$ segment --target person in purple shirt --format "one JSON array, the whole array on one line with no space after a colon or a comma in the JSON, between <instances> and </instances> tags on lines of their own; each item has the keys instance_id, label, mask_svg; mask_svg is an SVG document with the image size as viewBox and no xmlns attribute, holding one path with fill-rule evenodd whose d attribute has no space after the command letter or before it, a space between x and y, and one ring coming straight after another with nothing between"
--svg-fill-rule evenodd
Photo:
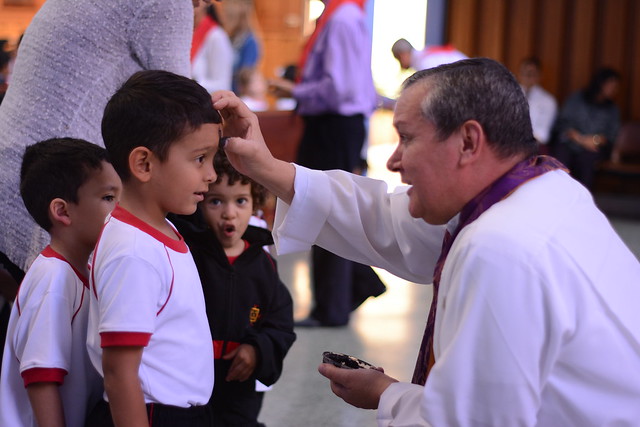
<instances>
[{"instance_id":1,"label":"person in purple shirt","mask_svg":"<svg viewBox=\"0 0 640 427\"><path fill-rule=\"evenodd\" d=\"M365 20L364 6L365 0L324 0L325 10L316 23L316 29L305 46L299 68L301 74L296 82L277 80L271 82L271 88L280 96L292 96L297 102L297 113L303 117L305 126L295 163L311 168L323 170L340 169L353 172L361 166L361 150L366 137L365 120L375 109L377 97L371 71L371 36ZM297 326L340 326L348 324L350 312L367 298L384 292L385 287L370 267L348 261L315 246L312 251L315 304L309 317L303 321L297 322Z\"/></svg>"}]
</instances>

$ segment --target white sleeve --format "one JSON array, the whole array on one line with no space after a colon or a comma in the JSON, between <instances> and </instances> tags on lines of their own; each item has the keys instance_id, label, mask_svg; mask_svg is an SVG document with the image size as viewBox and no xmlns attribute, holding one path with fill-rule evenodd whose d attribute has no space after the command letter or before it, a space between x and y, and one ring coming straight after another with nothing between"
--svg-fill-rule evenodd
<instances>
[{"instance_id":1,"label":"white sleeve","mask_svg":"<svg viewBox=\"0 0 640 427\"><path fill-rule=\"evenodd\" d=\"M378 427L407 427L430 426L424 419L421 414L421 402L423 398L424 387L414 384L399 382L390 385L381 396L377 414Z\"/></svg>"},{"instance_id":2,"label":"white sleeve","mask_svg":"<svg viewBox=\"0 0 640 427\"><path fill-rule=\"evenodd\" d=\"M156 328L157 314L170 294L169 289L164 289L162 276L158 271L158 267L139 257L123 256L110 260L99 269L95 269L95 287L97 292L99 316L98 333L117 332L121 333L133 332L153 334Z\"/></svg>"},{"instance_id":3,"label":"white sleeve","mask_svg":"<svg viewBox=\"0 0 640 427\"><path fill-rule=\"evenodd\" d=\"M16 357L19 361L21 373L28 369L39 368L59 368L69 372L70 368L73 333L71 326L74 309L71 291L75 285L73 276L65 273L59 269L49 269L50 276L41 276L37 282L29 284L33 287L39 287L46 290L42 292L31 292L32 298L39 297L41 301L30 301L20 315L16 334L12 337L8 337L7 341L13 338Z\"/></svg>"},{"instance_id":4,"label":"white sleeve","mask_svg":"<svg viewBox=\"0 0 640 427\"><path fill-rule=\"evenodd\" d=\"M385 269L395 275L417 283L431 283L435 264L440 252L445 228L441 226L432 226L419 219L412 218L408 211L407 186L390 193L385 182L340 171L316 171L296 165L295 196L290 206L278 200L274 229L274 239L278 253L287 253L306 250L315 244L351 260Z\"/></svg>"}]
</instances>

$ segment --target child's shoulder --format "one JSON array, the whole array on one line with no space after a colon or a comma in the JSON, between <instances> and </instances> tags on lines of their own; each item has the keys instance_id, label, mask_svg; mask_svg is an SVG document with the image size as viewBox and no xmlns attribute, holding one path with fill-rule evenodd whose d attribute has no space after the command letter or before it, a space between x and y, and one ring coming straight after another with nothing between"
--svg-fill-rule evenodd
<instances>
[{"instance_id":1,"label":"child's shoulder","mask_svg":"<svg viewBox=\"0 0 640 427\"><path fill-rule=\"evenodd\" d=\"M85 286L86 279L82 278L79 273L75 271L69 263L54 254L45 251L36 258L27 272L20 286L16 302L24 304L28 301L35 301L38 305L47 295L62 298L66 298L72 301L75 300L75 294Z\"/></svg>"},{"instance_id":2,"label":"child's shoulder","mask_svg":"<svg viewBox=\"0 0 640 427\"><path fill-rule=\"evenodd\" d=\"M103 250L106 248L111 251L117 251L134 254L143 255L155 247L162 250L163 244L159 232L140 220L132 221L126 218L112 216L108 220L98 241L98 246Z\"/></svg>"}]
</instances>

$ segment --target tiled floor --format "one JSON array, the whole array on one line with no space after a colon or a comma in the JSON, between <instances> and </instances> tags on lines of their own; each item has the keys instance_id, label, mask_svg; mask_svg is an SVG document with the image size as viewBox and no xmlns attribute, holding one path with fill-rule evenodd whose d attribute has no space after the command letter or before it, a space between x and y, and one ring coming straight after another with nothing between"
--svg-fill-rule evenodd
<instances>
[{"instance_id":1,"label":"tiled floor","mask_svg":"<svg viewBox=\"0 0 640 427\"><path fill-rule=\"evenodd\" d=\"M351 354L383 367L388 374L402 381L410 380L431 297L431 287L409 283L381 270L377 270L387 285L388 291L376 299L367 300L353 315L349 326L338 328L297 329L298 338L285 360L285 368L282 377L266 395L260 420L270 427L333 427L376 426L376 411L355 409L332 394L327 380L316 372L324 350L329 350ZM310 307L308 253L297 253L278 257L279 267L283 281L289 286L294 300L295 318L304 318ZM369 151L370 175L387 180L392 185L397 184L398 178L385 171L384 164L394 145L383 141L372 145ZM630 248L640 259L640 220L619 219L611 218L613 225Z\"/></svg>"}]
</instances>

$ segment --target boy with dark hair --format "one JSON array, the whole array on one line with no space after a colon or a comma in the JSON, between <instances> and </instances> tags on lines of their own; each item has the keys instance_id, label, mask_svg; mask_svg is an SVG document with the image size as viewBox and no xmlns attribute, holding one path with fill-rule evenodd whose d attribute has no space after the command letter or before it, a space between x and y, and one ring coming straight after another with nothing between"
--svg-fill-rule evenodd
<instances>
[{"instance_id":1,"label":"boy with dark hair","mask_svg":"<svg viewBox=\"0 0 640 427\"><path fill-rule=\"evenodd\" d=\"M102 389L100 378L92 367L87 354L86 344L88 304L88 261L106 217L115 206L121 187L120 179L108 161L104 149L87 141L68 138L45 140L27 147L22 161L20 191L27 210L38 224L50 234L51 242L35 259L23 280L12 309L3 359L4 363L0 380L0 426L31 426L35 425L68 426L83 426L87 412L99 398Z\"/></svg>"},{"instance_id":2,"label":"boy with dark hair","mask_svg":"<svg viewBox=\"0 0 640 427\"><path fill-rule=\"evenodd\" d=\"M250 217L265 201L266 189L235 170L229 162L223 150L219 150L214 161L217 180L210 185L203 202L199 203L197 214L190 218L190 222L179 220L177 224L192 252L201 278L213 341L216 377L213 395L209 403L214 417L214 426L258 426L258 417L264 393L256 392L256 380L266 385L272 385L281 375L284 358L296 337L293 331L293 304L289 291L280 280L275 262L262 246L274 244L270 232L265 229L249 225Z\"/></svg>"},{"instance_id":3,"label":"boy with dark hair","mask_svg":"<svg viewBox=\"0 0 640 427\"><path fill-rule=\"evenodd\" d=\"M104 379L106 401L99 402L90 419L91 425L117 425L210 426L210 415L207 405L213 386L213 352L202 290L196 267L184 239L166 218L168 213L192 214L215 178L213 159L219 140L221 117L213 108L209 93L193 80L165 71L144 71L133 74L112 97L106 106L102 124L104 142L114 166L123 181L122 200L107 220L93 256L92 289L87 345L92 362Z\"/></svg>"}]
</instances>

